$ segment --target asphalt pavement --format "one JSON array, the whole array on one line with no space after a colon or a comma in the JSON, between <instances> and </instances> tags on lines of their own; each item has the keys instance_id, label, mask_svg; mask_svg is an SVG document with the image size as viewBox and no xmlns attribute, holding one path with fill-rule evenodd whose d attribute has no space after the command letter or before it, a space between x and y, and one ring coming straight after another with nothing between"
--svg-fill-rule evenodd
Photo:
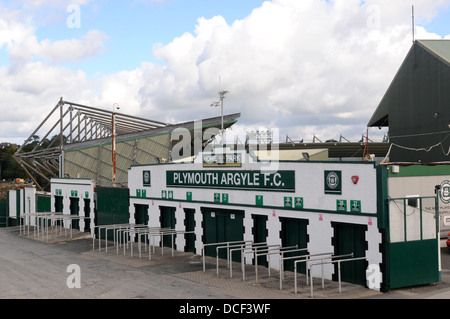
<instances>
[{"instance_id":1,"label":"asphalt pavement","mask_svg":"<svg viewBox=\"0 0 450 319\"><path fill-rule=\"evenodd\" d=\"M201 257L190 253L175 252L172 258L171 249L166 247L163 252L158 246L149 261L149 251L142 249L141 259L136 245L132 256L130 247L126 249L114 247L110 242L107 253L104 244L100 251L92 246L92 238L81 238L74 240L65 239L54 242L34 239L33 232L20 236L18 227L0 229L0 299L152 299L201 300L294 300L329 299L450 299L450 253L446 248L442 248L442 282L381 293L361 286L342 283L342 294L336 282L326 281L322 290L320 277L314 281L314 298L311 298L310 286L306 286L304 275L299 277L298 294L294 293L293 274L286 273L281 291L278 272L273 270L269 278L267 269L261 267L257 283L253 265L246 266L246 280L244 281L239 266L234 266L232 279L228 268L222 263L219 268L219 275L216 274L215 259L207 258L205 273Z\"/></svg>"}]
</instances>

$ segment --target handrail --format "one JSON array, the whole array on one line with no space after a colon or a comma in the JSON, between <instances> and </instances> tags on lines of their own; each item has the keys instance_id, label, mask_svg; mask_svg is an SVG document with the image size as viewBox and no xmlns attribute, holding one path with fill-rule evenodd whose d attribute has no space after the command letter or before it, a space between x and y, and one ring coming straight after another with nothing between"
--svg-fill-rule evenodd
<instances>
[{"instance_id":1,"label":"handrail","mask_svg":"<svg viewBox=\"0 0 450 319\"><path fill-rule=\"evenodd\" d=\"M99 242L99 252L101 249L101 242L100 244L101 236L101 230L102 228L109 229L114 229L117 227L124 226L128 226L131 224L127 223L123 223L121 224L116 224L102 225L98 225L93 227L93 250L95 250L95 240L96 238L95 233L95 229L98 228L99 230L98 234L99 234L98 238ZM105 231L105 241L107 241L107 231ZM115 242L115 232L114 234L114 244Z\"/></svg>"},{"instance_id":2,"label":"handrail","mask_svg":"<svg viewBox=\"0 0 450 319\"><path fill-rule=\"evenodd\" d=\"M249 253L251 253L255 254L255 252L259 250L266 251L272 248L276 247L280 247L282 245L277 245L273 244L275 245L268 245L260 246L253 248L239 248L231 249L230 252L230 260L232 260L232 253L235 251L241 251L241 268L243 275L243 281L245 281L245 269L244 256ZM232 264L230 264L230 278L232 278Z\"/></svg>"},{"instance_id":3,"label":"handrail","mask_svg":"<svg viewBox=\"0 0 450 319\"><path fill-rule=\"evenodd\" d=\"M262 246L267 245L267 242L263 242L259 243L249 242L250 243L245 243L230 245L229 244L221 246L217 246L216 249L216 274L219 275L219 249L223 249L226 248L227 250L227 268L230 268L232 261L230 257L230 248L243 247L245 244L245 246L249 244L253 247L261 245Z\"/></svg>"},{"instance_id":4,"label":"handrail","mask_svg":"<svg viewBox=\"0 0 450 319\"><path fill-rule=\"evenodd\" d=\"M269 256L268 259L268 271L269 277L271 276L270 269L270 255L277 254L281 255L281 256L280 260L284 258L284 254L287 253L299 252L308 250L308 248L300 248L299 249L297 245L293 246L287 247L281 247L279 251L271 251L263 253L260 253L256 252L255 255L255 279L257 285L258 281L258 265L257 263L258 257L263 256ZM280 269L280 276L281 274L281 267ZM287 249L283 251L282 250L282 249ZM297 257L299 256L294 256Z\"/></svg>"},{"instance_id":5,"label":"handrail","mask_svg":"<svg viewBox=\"0 0 450 319\"><path fill-rule=\"evenodd\" d=\"M159 236L162 238L165 236L170 235L171 237L172 253L172 257L174 257L174 240L173 236L175 235L182 234L188 234L195 233L195 231L188 231L182 230L178 231L174 230L172 231L166 231L154 234L149 234L147 235L151 237L155 237ZM164 244L162 244L161 249L161 255L163 255L163 252ZM151 250L149 247L149 260L151 260Z\"/></svg>"},{"instance_id":6,"label":"handrail","mask_svg":"<svg viewBox=\"0 0 450 319\"><path fill-rule=\"evenodd\" d=\"M138 229L137 233L138 239L138 243L139 257L142 258L141 251L141 241L142 243L141 237L143 236L147 236L147 241L144 240L144 246L146 252L147 250L147 242L148 240L149 248L149 253L151 253L151 247L149 235L152 234L156 234L160 232L161 231L170 230L169 228L153 227L148 227L150 228L142 229Z\"/></svg>"},{"instance_id":7,"label":"handrail","mask_svg":"<svg viewBox=\"0 0 450 319\"><path fill-rule=\"evenodd\" d=\"M322 261L327 259L347 257L353 257L353 253L343 255L332 255L334 253L323 253L321 254L310 255L312 256L316 256L331 255L330 257L319 258L311 259L300 260L294 261L294 289L296 295L297 293L297 264L299 263L315 261L319 260ZM307 266L306 269L306 285L309 285L309 278L308 274L309 270ZM324 285L323 266L322 264L322 285Z\"/></svg>"},{"instance_id":8,"label":"handrail","mask_svg":"<svg viewBox=\"0 0 450 319\"><path fill-rule=\"evenodd\" d=\"M207 247L217 245L224 245L234 243L244 243L253 242L250 240L245 240L247 241L242 240L240 241L233 241L225 242L213 243L203 244L202 246L202 250L203 268L203 272L207 271L206 270L206 258L205 247Z\"/></svg>"},{"instance_id":9,"label":"handrail","mask_svg":"<svg viewBox=\"0 0 450 319\"><path fill-rule=\"evenodd\" d=\"M72 227L72 220L77 220L86 219L90 217L76 215L60 214L53 214L52 212L52 214L40 216L37 217L39 221L39 219L43 219L44 223L42 234L42 238L44 238L44 233L46 233L46 237L47 243L49 240L49 228L48 221L50 221L50 225L52 228L52 238L54 235L53 229L54 225L54 221L64 221L69 220L71 221L70 226L70 237L72 238L73 233L72 232L73 228ZM63 227L65 231L65 237L67 229L64 227ZM39 239L39 235L38 233L38 237ZM62 229L61 232L62 234Z\"/></svg>"},{"instance_id":10,"label":"handrail","mask_svg":"<svg viewBox=\"0 0 450 319\"><path fill-rule=\"evenodd\" d=\"M343 262L353 261L362 260L367 260L367 257L357 257L359 258L342 259L344 260L330 261L326 262L314 263L310 265L311 288L311 299L313 296L313 282L312 267L324 264L330 264L337 263L338 265L338 277L339 289L339 293L343 292L342 291L341 286L341 269L340 264Z\"/></svg>"},{"instance_id":11,"label":"handrail","mask_svg":"<svg viewBox=\"0 0 450 319\"><path fill-rule=\"evenodd\" d=\"M319 253L317 254L313 254L296 256L282 257L279 261L279 268L280 274L279 278L280 282L280 290L282 290L282 281L284 278L284 267L283 262L287 260L299 259L303 259L305 260L298 261L294 261L294 272L296 277L297 271L296 266L296 262L306 262L311 260L307 258L313 257L326 255L333 254L331 253Z\"/></svg>"}]
</instances>

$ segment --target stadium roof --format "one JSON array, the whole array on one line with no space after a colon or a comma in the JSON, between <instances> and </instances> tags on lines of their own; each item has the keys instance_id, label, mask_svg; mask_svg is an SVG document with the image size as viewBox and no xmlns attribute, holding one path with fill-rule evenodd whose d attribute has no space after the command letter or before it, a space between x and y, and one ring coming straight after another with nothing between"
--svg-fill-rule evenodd
<instances>
[{"instance_id":1,"label":"stadium roof","mask_svg":"<svg viewBox=\"0 0 450 319\"><path fill-rule=\"evenodd\" d=\"M51 177L63 177L92 178L98 185L111 186L112 180L112 153L113 117L116 130L115 139L117 144L116 157L117 155L118 184L124 187L127 183L127 171L130 165L137 164L150 164L168 160L174 143L171 139L171 132L178 128L193 129L201 121L201 128L215 127L219 129L221 125L221 117L217 117L177 124L171 124L144 118L111 111L66 101L61 98L57 104L19 148L15 154L15 158L27 172L39 188L43 189L37 180L44 180L49 182ZM232 114L223 116L224 129L234 125L241 114Z\"/></svg>"}]
</instances>

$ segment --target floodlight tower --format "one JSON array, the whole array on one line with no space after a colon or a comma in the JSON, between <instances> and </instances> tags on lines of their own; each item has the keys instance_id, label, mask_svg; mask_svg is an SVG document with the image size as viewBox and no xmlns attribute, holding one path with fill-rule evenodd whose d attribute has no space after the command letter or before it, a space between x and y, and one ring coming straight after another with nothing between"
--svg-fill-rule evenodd
<instances>
[{"instance_id":1,"label":"floodlight tower","mask_svg":"<svg viewBox=\"0 0 450 319\"><path fill-rule=\"evenodd\" d=\"M222 89L219 93L220 99L219 101L211 103L211 107L216 107L220 106L221 108L221 134L222 136L224 131L223 114L223 100L224 100L227 93L229 93L229 91L223 90Z\"/></svg>"},{"instance_id":2,"label":"floodlight tower","mask_svg":"<svg viewBox=\"0 0 450 319\"><path fill-rule=\"evenodd\" d=\"M113 182L113 186L116 187L116 135L115 110L119 110L120 108L119 106L116 102L113 106L112 119L112 157L113 175L113 179L112 177Z\"/></svg>"}]
</instances>

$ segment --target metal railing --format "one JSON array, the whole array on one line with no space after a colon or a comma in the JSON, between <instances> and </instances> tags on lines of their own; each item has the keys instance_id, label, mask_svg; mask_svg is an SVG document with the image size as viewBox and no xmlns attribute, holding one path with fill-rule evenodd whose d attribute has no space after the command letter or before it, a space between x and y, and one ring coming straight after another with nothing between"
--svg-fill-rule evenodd
<instances>
[{"instance_id":1,"label":"metal railing","mask_svg":"<svg viewBox=\"0 0 450 319\"><path fill-rule=\"evenodd\" d=\"M249 254L253 254L255 257L255 253L259 251L262 252L272 248L279 248L282 246L280 245L264 245L262 246L252 247L242 248L238 248L230 249L230 258L232 261L232 256L233 252L238 251L242 252L241 253L241 269L243 277L243 281L245 281L245 255ZM232 264L230 264L230 278L232 278Z\"/></svg>"},{"instance_id":2,"label":"metal railing","mask_svg":"<svg viewBox=\"0 0 450 319\"><path fill-rule=\"evenodd\" d=\"M95 233L95 229L98 229L98 248L100 252L101 250L101 230L105 228L105 240L104 238L106 251L107 253L108 245L108 230L112 230L113 232L113 236L114 246L115 246L119 247L116 245L116 239L120 242L119 233L116 233L117 230L126 229L133 226L142 226L142 224L134 224L124 223L122 224L118 224L102 225L94 226L93 243L93 250L95 250L95 239L97 239Z\"/></svg>"},{"instance_id":3,"label":"metal railing","mask_svg":"<svg viewBox=\"0 0 450 319\"><path fill-rule=\"evenodd\" d=\"M54 240L56 235L58 235L58 225L62 225L59 229L59 233L61 236L64 228L64 236L67 237L67 231L70 230L70 238L73 238L73 221L85 219L89 219L91 217L86 216L62 214L63 213L47 212L43 212L41 213L25 213L20 215L19 222L19 227L20 235L24 235L26 231L28 238L30 235L30 225L34 230L34 238L41 239L46 238L47 243L49 241L50 229L51 229L52 242ZM22 224L22 218L25 221ZM32 225L32 220L35 225ZM67 227L66 222L69 222Z\"/></svg>"},{"instance_id":4,"label":"metal railing","mask_svg":"<svg viewBox=\"0 0 450 319\"><path fill-rule=\"evenodd\" d=\"M206 247L224 245L233 245L241 243L251 243L254 241L248 240L244 241L244 240L241 241L231 241L225 242L213 243L203 244L202 247L202 256L203 268L203 272L207 271L206 270L206 251L205 253ZM228 252L227 255L228 257Z\"/></svg>"},{"instance_id":5,"label":"metal railing","mask_svg":"<svg viewBox=\"0 0 450 319\"><path fill-rule=\"evenodd\" d=\"M358 257L356 258L345 259L339 260L322 262L314 263L310 265L310 285L311 299L313 296L313 282L312 267L321 265L338 263L338 283L339 293L342 293L341 280L341 263L362 260L367 260L367 257ZM324 289L324 281L322 278L322 289Z\"/></svg>"},{"instance_id":6,"label":"metal railing","mask_svg":"<svg viewBox=\"0 0 450 319\"><path fill-rule=\"evenodd\" d=\"M299 249L297 245L296 246L284 247L282 247L278 250L274 249L270 249L266 252L257 252L255 255L255 260L258 260L259 255L260 256L268 256L268 261L267 259L268 265L268 273L269 277L271 276L270 267L270 256L276 254L280 255L280 261L284 259L287 258L297 258L301 256L288 257L284 257L284 254L287 253L303 252L308 250L308 248L300 248ZM255 283L258 284L258 264L259 263L255 262ZM282 276L282 263L280 262L280 276Z\"/></svg>"},{"instance_id":7,"label":"metal railing","mask_svg":"<svg viewBox=\"0 0 450 319\"><path fill-rule=\"evenodd\" d=\"M172 257L174 257L174 250L175 252L174 245L174 236L178 235L191 234L195 233L195 231L190 231L178 230L180 231L172 230L167 230L165 231L161 231L158 233L151 234L147 234L148 238L161 237L161 255L163 255L164 251L164 245L163 240L164 236L171 236L171 245ZM151 260L151 248L149 248L149 260ZM155 247L154 244L153 247Z\"/></svg>"},{"instance_id":8,"label":"metal railing","mask_svg":"<svg viewBox=\"0 0 450 319\"><path fill-rule=\"evenodd\" d=\"M231 245L229 244L221 246L217 246L216 249L216 274L219 275L219 250L222 249L227 249L227 268L230 269L232 261L231 256L231 249L238 248L238 247L243 248L249 248L262 246L266 246L268 244L265 242L260 243L248 242L250 243L241 244L237 244ZM250 247L247 246L250 245Z\"/></svg>"},{"instance_id":9,"label":"metal railing","mask_svg":"<svg viewBox=\"0 0 450 319\"><path fill-rule=\"evenodd\" d=\"M302 263L306 263L314 261L319 261L321 262L328 259L338 258L349 257L353 257L353 253L349 254L341 255L331 255L334 253L321 253L323 254L318 254L307 256L310 258L304 259L306 260L298 260L294 261L294 292L296 295L298 291L297 286L298 288L298 281L297 264ZM308 265L306 267L306 284L308 287L309 283L309 270L310 272ZM322 281L324 281L324 270L323 268L324 264L322 264ZM310 257L314 257L323 256L325 255L330 255L332 256L317 258L311 258ZM281 285L280 288L281 290Z\"/></svg>"},{"instance_id":10,"label":"metal railing","mask_svg":"<svg viewBox=\"0 0 450 319\"><path fill-rule=\"evenodd\" d=\"M280 258L279 263L279 269L280 273L279 277L280 283L279 281L280 290L282 290L282 282L284 279L284 261L291 260L293 260L294 264L294 276L298 275L297 274L296 262L305 262L309 261L311 257L322 256L326 255L330 255L333 253L319 253L317 254L313 254L294 256L284 257ZM302 259L303 260L298 260L298 259Z\"/></svg>"},{"instance_id":11,"label":"metal railing","mask_svg":"<svg viewBox=\"0 0 450 319\"><path fill-rule=\"evenodd\" d=\"M155 245L153 245L155 237L160 237L162 242L165 235L171 237L172 258L174 255L175 248L174 239L176 235L192 234L196 232L192 231L177 230L169 228L153 227L143 224L114 224L112 225L107 225L95 226L98 230L99 237L98 240L98 248L101 252L101 231L105 230L105 252L108 253L108 231L113 231L113 242L118 256L119 252L119 248L123 247L123 255L126 256L126 250L130 248L130 256L134 258L134 246L137 236L137 243L139 254L139 258L142 258L142 238L144 235L144 247L147 252L147 241L148 243L149 260L152 260L152 245L155 253ZM161 255L164 255L164 243L161 246ZM93 250L95 250L95 235L93 241Z\"/></svg>"}]
</instances>

